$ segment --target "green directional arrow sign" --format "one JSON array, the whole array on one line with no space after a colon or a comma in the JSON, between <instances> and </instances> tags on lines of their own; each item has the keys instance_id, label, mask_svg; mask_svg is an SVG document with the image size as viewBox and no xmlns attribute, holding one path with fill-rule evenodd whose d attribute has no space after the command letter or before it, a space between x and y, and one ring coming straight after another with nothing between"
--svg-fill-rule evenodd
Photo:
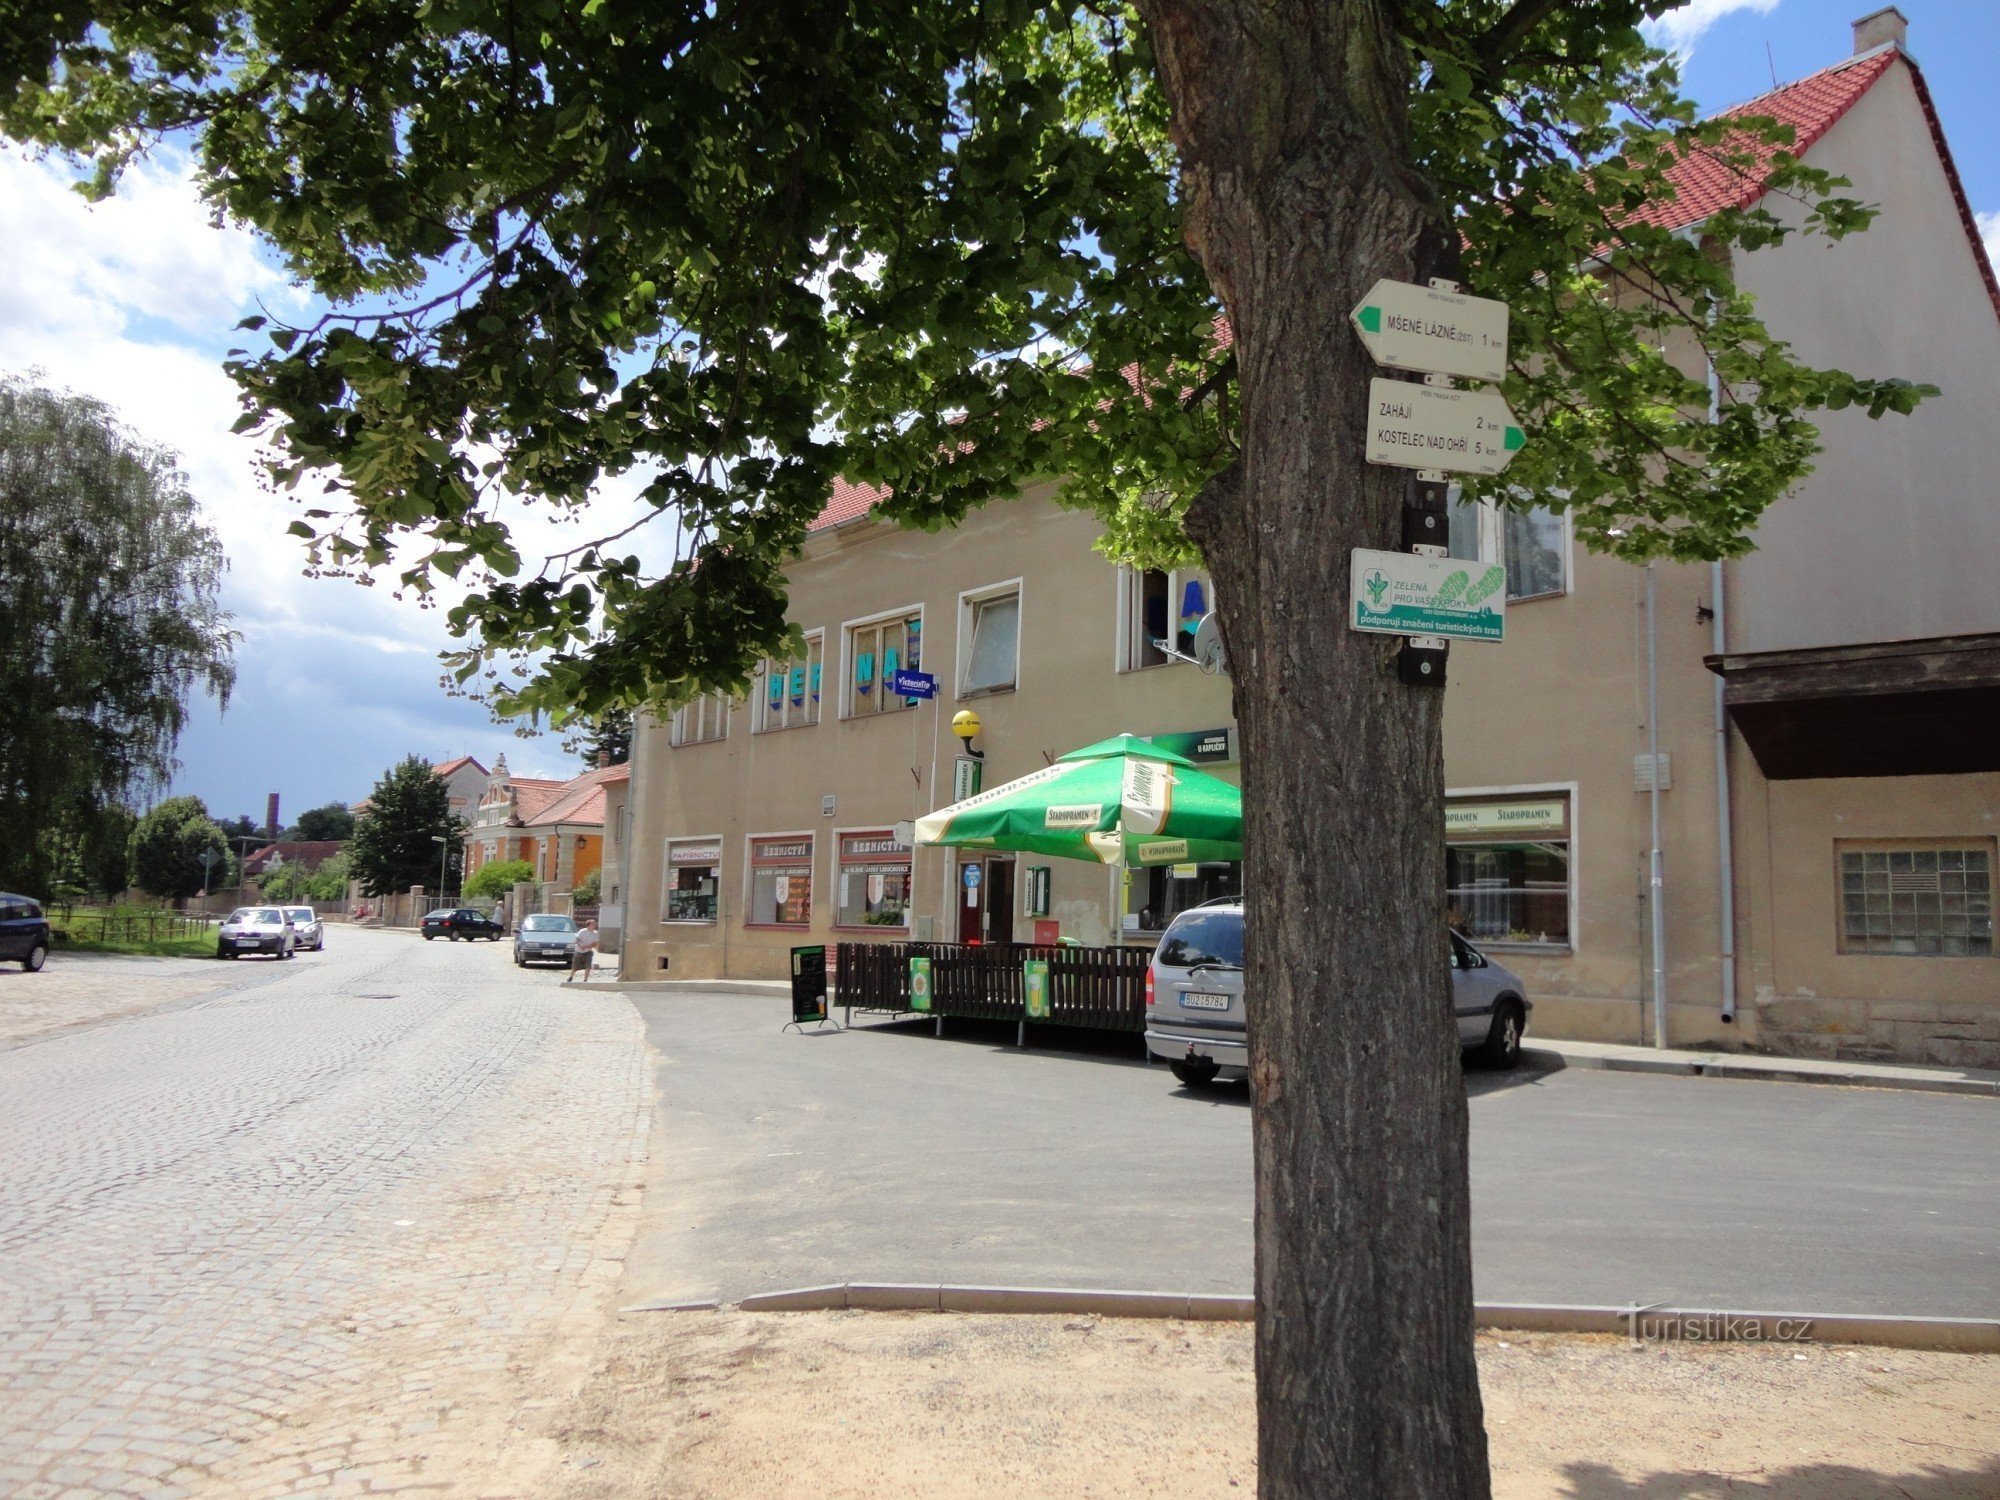
<instances>
[{"instance_id":1,"label":"green directional arrow sign","mask_svg":"<svg viewBox=\"0 0 2000 1500\"><path fill-rule=\"evenodd\" d=\"M1504 379L1507 367L1509 309L1505 302L1385 279L1377 282L1350 317L1375 362L1396 369L1494 382Z\"/></svg>"},{"instance_id":2,"label":"green directional arrow sign","mask_svg":"<svg viewBox=\"0 0 2000 1500\"><path fill-rule=\"evenodd\" d=\"M1505 399L1491 389L1459 390L1379 377L1371 380L1365 456L1369 462L1418 469L1433 468L1453 472L1489 475L1501 472L1527 439Z\"/></svg>"}]
</instances>

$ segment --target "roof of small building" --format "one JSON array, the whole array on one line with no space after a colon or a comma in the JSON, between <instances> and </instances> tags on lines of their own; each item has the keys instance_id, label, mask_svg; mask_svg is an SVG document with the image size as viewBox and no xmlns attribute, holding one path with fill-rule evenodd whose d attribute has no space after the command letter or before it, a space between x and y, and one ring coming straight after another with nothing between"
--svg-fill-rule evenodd
<instances>
[{"instance_id":1,"label":"roof of small building","mask_svg":"<svg viewBox=\"0 0 2000 1500\"><path fill-rule=\"evenodd\" d=\"M265 845L252 852L245 860L246 873L256 873L274 862L300 865L309 873L342 849L345 840L280 840Z\"/></svg>"},{"instance_id":2,"label":"roof of small building","mask_svg":"<svg viewBox=\"0 0 2000 1500\"><path fill-rule=\"evenodd\" d=\"M448 777L459 769L468 765L483 776L489 774L488 769L471 755L464 755L443 763L433 764L432 771L441 777Z\"/></svg>"},{"instance_id":3,"label":"roof of small building","mask_svg":"<svg viewBox=\"0 0 2000 1500\"><path fill-rule=\"evenodd\" d=\"M630 778L630 764L619 764L590 770L562 786L557 797L543 806L534 817L522 816L523 823L554 824L603 824L605 817L605 787Z\"/></svg>"}]
</instances>

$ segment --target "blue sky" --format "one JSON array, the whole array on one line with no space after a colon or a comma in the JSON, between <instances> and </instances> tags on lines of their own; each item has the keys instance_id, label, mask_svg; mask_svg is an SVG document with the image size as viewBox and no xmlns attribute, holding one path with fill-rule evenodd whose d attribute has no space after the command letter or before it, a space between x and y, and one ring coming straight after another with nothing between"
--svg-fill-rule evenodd
<instances>
[{"instance_id":1,"label":"blue sky","mask_svg":"<svg viewBox=\"0 0 2000 1500\"><path fill-rule=\"evenodd\" d=\"M228 432L237 414L233 387L219 367L237 319L261 307L294 312L304 305L245 233L210 225L181 163L164 159L136 170L116 201L91 209L67 189L58 169L0 153L0 242L8 246L9 273L0 280L0 370L42 369L52 381L108 400L140 434L175 448L232 561L224 596L241 632L238 691L226 715L200 701L178 749L184 767L172 790L201 795L215 815L262 814L267 793L278 791L286 819L309 806L364 797L379 774L407 752L442 761L470 752L490 767L502 751L521 774L564 775L581 768L550 735L522 739L475 704L442 693L437 652L447 644L439 614L393 598L391 586L303 578L300 544L283 534L292 508L258 489L251 443ZM1684 52L1689 91L1708 111L1722 108L1804 75L1850 54L1849 22L1872 7L1864 0L1698 0L1659 25L1659 40ZM2000 252L2000 118L1991 81L2000 69L2000 0L1906 0L1910 52L1924 70L1990 252ZM579 533L529 525L529 545L571 546ZM614 522L631 515L631 486L605 502Z\"/></svg>"}]
</instances>

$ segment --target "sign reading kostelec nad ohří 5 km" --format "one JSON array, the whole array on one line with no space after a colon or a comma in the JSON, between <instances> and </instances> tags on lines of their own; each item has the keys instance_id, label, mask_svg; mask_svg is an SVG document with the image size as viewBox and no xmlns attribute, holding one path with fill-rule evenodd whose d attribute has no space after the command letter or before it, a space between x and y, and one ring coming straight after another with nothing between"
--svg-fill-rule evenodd
<instances>
[{"instance_id":1,"label":"sign reading kostelec nad oh\u0159\u00ed 5 km","mask_svg":"<svg viewBox=\"0 0 2000 1500\"><path fill-rule=\"evenodd\" d=\"M1497 383L1504 379L1507 368L1509 309L1504 301L1386 279L1379 280L1351 315L1353 324L1375 363L1393 368Z\"/></svg>"},{"instance_id":2,"label":"sign reading kostelec nad oh\u0159\u00ed 5 km","mask_svg":"<svg viewBox=\"0 0 2000 1500\"><path fill-rule=\"evenodd\" d=\"M1370 380L1365 456L1368 463L1486 475L1500 473L1526 440L1505 400L1491 389L1461 390L1378 377Z\"/></svg>"},{"instance_id":3,"label":"sign reading kostelec nad oh\u0159\u00ed 5 km","mask_svg":"<svg viewBox=\"0 0 2000 1500\"><path fill-rule=\"evenodd\" d=\"M1355 549L1351 555L1351 628L1365 632L1495 642L1503 640L1506 578L1504 566L1421 554Z\"/></svg>"}]
</instances>

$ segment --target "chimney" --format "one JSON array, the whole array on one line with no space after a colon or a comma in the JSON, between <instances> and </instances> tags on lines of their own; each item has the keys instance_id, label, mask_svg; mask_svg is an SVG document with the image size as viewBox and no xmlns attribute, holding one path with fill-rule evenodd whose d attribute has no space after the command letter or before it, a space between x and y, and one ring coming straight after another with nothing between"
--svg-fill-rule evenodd
<instances>
[{"instance_id":1,"label":"chimney","mask_svg":"<svg viewBox=\"0 0 2000 1500\"><path fill-rule=\"evenodd\" d=\"M605 748L600 748L597 753L596 764L597 769L607 769L611 764L610 751Z\"/></svg>"},{"instance_id":2,"label":"chimney","mask_svg":"<svg viewBox=\"0 0 2000 1500\"><path fill-rule=\"evenodd\" d=\"M275 841L280 827L279 818L280 796L276 791L268 794L265 832L267 841Z\"/></svg>"},{"instance_id":3,"label":"chimney","mask_svg":"<svg viewBox=\"0 0 2000 1500\"><path fill-rule=\"evenodd\" d=\"M1853 22L1853 53L1858 56L1887 44L1893 44L1900 50L1907 50L1908 20L1892 5L1875 11Z\"/></svg>"}]
</instances>

